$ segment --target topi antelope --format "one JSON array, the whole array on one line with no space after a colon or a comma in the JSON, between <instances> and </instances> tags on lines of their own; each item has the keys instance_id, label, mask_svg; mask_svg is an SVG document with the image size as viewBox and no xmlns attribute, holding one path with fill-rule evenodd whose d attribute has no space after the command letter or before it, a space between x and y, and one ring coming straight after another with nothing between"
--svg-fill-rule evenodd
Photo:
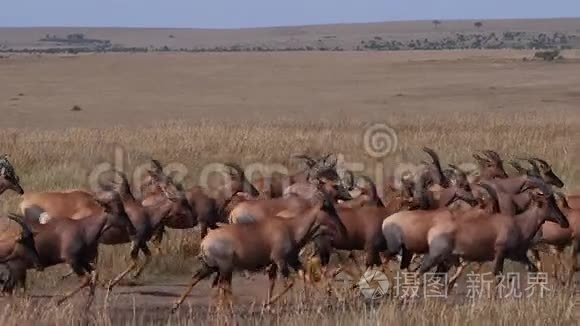
<instances>
[{"instance_id":1,"label":"topi antelope","mask_svg":"<svg viewBox=\"0 0 580 326\"><path fill-rule=\"evenodd\" d=\"M62 264L68 264L75 274L82 278L80 286L68 293L62 298L58 300L57 305L62 303L86 287L89 287L89 297L86 305L91 305L93 299L97 280L97 273L91 263L96 259L98 252L98 246L103 235L112 228L129 229L133 227L127 215L119 194L115 192L105 192L95 199L103 208L103 212L81 219L75 220L68 218L53 218L44 224L40 224L37 220L28 218L35 233L34 239L41 265L47 267ZM26 269L31 267L31 261L19 266Z\"/></svg>"},{"instance_id":2,"label":"topi antelope","mask_svg":"<svg viewBox=\"0 0 580 326\"><path fill-rule=\"evenodd\" d=\"M566 229L556 223L550 222L544 223L535 238L535 245L532 251L539 269L542 269L539 252L542 245L548 245L551 252L556 255L556 260L555 277L559 280L559 269L563 262L563 255L565 248L572 246L570 269L566 283L570 286L574 275L579 269L577 262L577 257L580 252L580 209L575 209L570 207L564 195L560 193L556 193L559 200L561 209L568 219L570 225Z\"/></svg>"},{"instance_id":3,"label":"topi antelope","mask_svg":"<svg viewBox=\"0 0 580 326\"><path fill-rule=\"evenodd\" d=\"M484 156L479 155L481 154L475 153L472 155L478 163L479 169L479 175L476 179L470 180L471 184L481 180L504 179L509 177L505 170L503 161L498 153L492 150L484 150L482 152Z\"/></svg>"},{"instance_id":4,"label":"topi antelope","mask_svg":"<svg viewBox=\"0 0 580 326\"><path fill-rule=\"evenodd\" d=\"M159 244L162 239L165 227L176 229L186 229L193 228L199 225L200 228L201 238L205 237L208 228L216 228L218 222L222 222L221 216L219 216L216 200L208 195L208 194L202 187L194 186L187 190L185 194L192 209L192 216L187 218L183 216L169 216L163 224L157 231L152 241ZM143 206L151 206L161 201L166 199L166 194L178 192L175 184L170 176L164 174L159 161L153 160L155 169L148 171L148 176L141 190L143 194L142 202Z\"/></svg>"},{"instance_id":5,"label":"topi antelope","mask_svg":"<svg viewBox=\"0 0 580 326\"><path fill-rule=\"evenodd\" d=\"M455 257L464 262L479 262L494 261L493 275L497 275L503 272L503 266L505 258L525 264L530 272L536 272L537 268L529 259L526 254L537 232L546 221L552 221L567 229L569 225L568 220L556 203L553 191L541 179L535 179L535 185L536 191L532 192L533 199L531 205L526 211L515 216L511 216L504 214L488 214L484 212L476 214L462 213L456 214L455 218L440 221L433 226L429 232L427 238L429 250L419 270L420 274L427 272L434 266ZM454 275L450 280L448 285L450 289L461 274L466 264L461 264ZM493 187L486 187L494 201L498 200Z\"/></svg>"},{"instance_id":6,"label":"topi antelope","mask_svg":"<svg viewBox=\"0 0 580 326\"><path fill-rule=\"evenodd\" d=\"M197 283L217 272L217 281L220 291L220 297L231 294L231 282L233 271L238 270L258 271L267 268L270 281L267 304L272 304L292 287L293 283L289 278L289 267L304 275L302 265L298 257L300 249L313 237L323 220L330 219L339 225L339 230L344 233L344 227L336 214L332 195L321 191L317 196L317 203L301 215L291 218L286 218L271 216L253 223L224 225L210 232L201 242L199 255L202 265L194 275L190 286L175 304L172 311L176 311ZM285 281L285 289L272 299L271 294L274 287L277 273L281 274Z\"/></svg>"},{"instance_id":7,"label":"topi antelope","mask_svg":"<svg viewBox=\"0 0 580 326\"><path fill-rule=\"evenodd\" d=\"M130 256L132 261L129 267L114 278L109 284L108 289L110 290L129 273L136 269L133 279L138 278L150 261L151 257L151 253L147 244L151 239L157 230L162 227L168 217L173 216L179 219L189 220L193 218L193 214L192 209L181 187L176 183L176 194L165 193L165 199L158 202L150 206L143 206L141 202L135 199L131 191L129 183L125 174L119 171L115 171L121 178L121 182L117 183L119 195L125 210L134 228L134 233L129 232L125 229L116 228L107 233L103 234L101 242L105 244L113 245L131 242L131 247ZM140 250L145 256L145 261L139 266L138 261L138 257Z\"/></svg>"},{"instance_id":8,"label":"topi antelope","mask_svg":"<svg viewBox=\"0 0 580 326\"><path fill-rule=\"evenodd\" d=\"M452 220L454 213L447 206L459 200L463 201L469 204L467 210L471 210L471 207L479 203L477 199L469 192L464 191L463 189L453 186L444 190L450 194L445 196L446 201L438 201L434 204L430 203L426 198L426 189L421 192L418 199L420 203L419 209L413 210L401 211L393 214L385 219L381 225L381 231L386 243L386 248L383 255L386 257L385 266L396 254L401 253L400 269L409 269L414 254L424 254L428 252L428 239L432 229L444 221Z\"/></svg>"},{"instance_id":9,"label":"topi antelope","mask_svg":"<svg viewBox=\"0 0 580 326\"><path fill-rule=\"evenodd\" d=\"M338 232L337 231L334 223L322 225L320 235L314 240L315 246L315 253L318 257L323 270L322 275L326 278L326 269L329 263L331 253L335 250L346 250L350 252L349 257L357 264L353 251L365 251L365 267L380 266L380 253L385 250L385 241L381 231L381 226L384 219L403 208L400 206L389 205L385 206L377 193L375 183L365 175L359 178L366 183L361 192L360 196L352 200L341 203L336 205L338 217L342 222L346 229L346 233Z\"/></svg>"},{"instance_id":10,"label":"topi antelope","mask_svg":"<svg viewBox=\"0 0 580 326\"><path fill-rule=\"evenodd\" d=\"M147 244L155 233L170 216L179 219L192 219L192 210L180 186L176 186L176 193L164 192L165 196L150 206L144 206L132 194L127 176L119 171L114 171L121 179L120 183L115 183L115 190L131 223L131 228L117 227L110 228L99 237L101 243L107 245L117 245L131 242L130 258L131 262L127 269L115 277L109 284L109 291L129 273L136 269L132 279L138 278L151 260L151 253ZM73 193L42 193L43 198L51 197L64 198L73 194L80 197L85 204L80 209L82 213L77 213L73 215L56 215L62 207L50 202L42 208L50 208L52 210L44 210L40 223L47 223L55 219L63 219L81 220L99 217L104 211L103 205L99 202L95 196L83 191L77 191ZM139 251L145 255L145 261L139 265L138 261ZM35 207L28 206L26 212L32 212ZM93 212L87 216L85 212Z\"/></svg>"}]
</instances>

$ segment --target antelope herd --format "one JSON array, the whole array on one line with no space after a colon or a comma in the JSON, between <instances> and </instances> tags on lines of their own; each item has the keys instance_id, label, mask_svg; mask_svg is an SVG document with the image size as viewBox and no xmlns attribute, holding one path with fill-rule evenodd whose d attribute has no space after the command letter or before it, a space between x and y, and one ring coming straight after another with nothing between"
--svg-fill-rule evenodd
<instances>
[{"instance_id":1,"label":"antelope herd","mask_svg":"<svg viewBox=\"0 0 580 326\"><path fill-rule=\"evenodd\" d=\"M451 289L467 264L492 262L494 275L502 274L505 259L524 264L530 272L542 269L539 251L556 254L558 265L555 276L559 280L562 267L569 267L561 282L570 283L579 267L576 260L580 247L580 195L563 195L556 189L565 186L547 161L535 157L514 159L508 162L516 173L508 176L501 156L489 149L473 155L479 168L475 173L467 173L451 163L445 169L434 149L422 148L431 160L399 180L392 178L380 186L388 191L380 192L371 178L350 172L338 173L336 158L331 154L318 159L303 155L295 157L306 163L306 169L293 175L276 175L249 182L239 164L224 163L228 173L227 182L216 190L195 186L187 190L164 171L160 162L154 159L136 198L125 173L114 171L120 180L103 184L98 193L74 188L58 192L25 192L15 171L7 156L0 157L0 195L9 189L21 195L20 215L12 214L0 220L0 290L11 295L16 288L24 290L27 270L65 264L82 280L80 286L64 296L59 304L88 286L90 305L97 285L98 246L131 243L131 264L108 284L108 292L133 270L133 278L138 278L151 258L150 243L160 243L165 228L188 229L199 225L202 239L199 250L200 267L195 273L188 289L174 305L173 312L179 307L198 282L214 274L212 286L218 288L221 300L230 298L232 277L235 271L266 272L270 282L266 305L272 304L294 285L289 271L294 270L305 283L316 282L308 271L302 254L305 246L312 242L315 252L305 259L318 261L324 279L329 281L335 275L328 270L331 254L346 250L353 262L357 262L354 253L363 251L365 268L379 267L388 270L388 262L400 254L400 269L422 274L434 269L446 273L455 270L447 286ZM271 296L279 273L286 285L280 294ZM411 268L413 256L423 256L419 267ZM572 254L566 259L563 253L570 246ZM139 263L139 252L144 255L144 261Z\"/></svg>"}]
</instances>

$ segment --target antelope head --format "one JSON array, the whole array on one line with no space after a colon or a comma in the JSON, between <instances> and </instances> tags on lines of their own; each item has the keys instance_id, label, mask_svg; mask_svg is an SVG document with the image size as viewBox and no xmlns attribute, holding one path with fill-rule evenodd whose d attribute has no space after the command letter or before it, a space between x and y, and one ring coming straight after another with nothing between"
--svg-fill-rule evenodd
<instances>
[{"instance_id":1,"label":"antelope head","mask_svg":"<svg viewBox=\"0 0 580 326\"><path fill-rule=\"evenodd\" d=\"M537 158L530 158L528 160L535 170L539 171L541 176L547 184L550 184L558 188L562 188L564 185L563 181L553 172L551 165L546 162L545 160Z\"/></svg>"},{"instance_id":2,"label":"antelope head","mask_svg":"<svg viewBox=\"0 0 580 326\"><path fill-rule=\"evenodd\" d=\"M157 183L159 179L164 175L163 168L161 164L158 160L152 159L151 162L153 169L146 170L147 174L140 187L140 193L142 197L144 197L154 192L159 188Z\"/></svg>"},{"instance_id":3,"label":"antelope head","mask_svg":"<svg viewBox=\"0 0 580 326\"><path fill-rule=\"evenodd\" d=\"M558 205L553 191L544 183L540 183L538 188L531 191L532 202L540 209L546 209L546 214L545 216L546 220L559 224L563 228L569 228L569 222L567 218Z\"/></svg>"},{"instance_id":4,"label":"antelope head","mask_svg":"<svg viewBox=\"0 0 580 326\"><path fill-rule=\"evenodd\" d=\"M230 191L230 196L232 196L236 193L240 191L248 193L255 197L260 195L259 191L247 180L245 173L241 166L236 163L228 162L230 163L224 163L230 178L228 187Z\"/></svg>"},{"instance_id":5,"label":"antelope head","mask_svg":"<svg viewBox=\"0 0 580 326\"><path fill-rule=\"evenodd\" d=\"M327 194L328 194L337 200L342 200L344 201L353 199L349 192L344 186L341 181L334 178L328 178L323 175L312 181L312 183L316 185L320 190Z\"/></svg>"},{"instance_id":6,"label":"antelope head","mask_svg":"<svg viewBox=\"0 0 580 326\"><path fill-rule=\"evenodd\" d=\"M9 256L2 260L2 262L8 261L16 258L17 257L21 257L32 264L38 271L42 271L43 267L35 245L34 234L28 225L24 222L22 217L14 214L9 214L7 218L15 222L20 226L22 230L20 235L16 241L16 245L13 251Z\"/></svg>"},{"instance_id":7,"label":"antelope head","mask_svg":"<svg viewBox=\"0 0 580 326\"><path fill-rule=\"evenodd\" d=\"M166 176L159 184L160 188L166 197L171 203L171 208L168 216L172 216L180 219L189 220L193 220L197 217L194 216L193 209L186 195L182 184L174 182L171 176Z\"/></svg>"},{"instance_id":8,"label":"antelope head","mask_svg":"<svg viewBox=\"0 0 580 326\"><path fill-rule=\"evenodd\" d=\"M472 191L471 187L470 182L469 182L467 173L461 169L457 166L452 164L448 164L451 169L451 170L449 174L451 183L457 187L466 191Z\"/></svg>"},{"instance_id":9,"label":"antelope head","mask_svg":"<svg viewBox=\"0 0 580 326\"><path fill-rule=\"evenodd\" d=\"M476 153L472 155L476 160L480 168L480 174L483 179L503 178L507 178L508 176L504 168L503 161L497 152L490 150L483 151L484 157Z\"/></svg>"},{"instance_id":10,"label":"antelope head","mask_svg":"<svg viewBox=\"0 0 580 326\"><path fill-rule=\"evenodd\" d=\"M5 154L0 156L0 195L4 193L7 190L12 190L20 195L24 194L24 190L20 185L20 178L15 172L14 168L7 158L9 157Z\"/></svg>"}]
</instances>

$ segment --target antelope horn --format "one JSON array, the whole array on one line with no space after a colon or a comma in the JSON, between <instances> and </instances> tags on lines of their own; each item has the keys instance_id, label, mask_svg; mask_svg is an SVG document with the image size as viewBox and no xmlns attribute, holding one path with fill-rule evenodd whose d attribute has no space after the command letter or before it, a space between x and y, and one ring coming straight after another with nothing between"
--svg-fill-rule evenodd
<instances>
[{"instance_id":1,"label":"antelope horn","mask_svg":"<svg viewBox=\"0 0 580 326\"><path fill-rule=\"evenodd\" d=\"M473 158L474 158L479 161L489 162L493 162L487 157L483 157L476 153L474 153L472 154Z\"/></svg>"},{"instance_id":2,"label":"antelope horn","mask_svg":"<svg viewBox=\"0 0 580 326\"><path fill-rule=\"evenodd\" d=\"M225 166L228 167L237 173L238 176L242 178L244 177L244 172L242 168L237 164L232 162L227 162L229 163L224 163Z\"/></svg>"},{"instance_id":3,"label":"antelope horn","mask_svg":"<svg viewBox=\"0 0 580 326\"><path fill-rule=\"evenodd\" d=\"M545 160L537 158L538 157L534 157L530 158L530 159L538 162L544 166L545 168L549 168L550 167L550 163L549 165Z\"/></svg>"},{"instance_id":4,"label":"antelope horn","mask_svg":"<svg viewBox=\"0 0 580 326\"><path fill-rule=\"evenodd\" d=\"M502 160L498 153L492 150L484 150L483 153L489 158L493 161L497 162L501 162Z\"/></svg>"},{"instance_id":5,"label":"antelope horn","mask_svg":"<svg viewBox=\"0 0 580 326\"><path fill-rule=\"evenodd\" d=\"M305 160L308 167L311 168L316 165L316 161L310 157L305 154L302 154L298 155L292 156L294 157L292 158Z\"/></svg>"},{"instance_id":6,"label":"antelope horn","mask_svg":"<svg viewBox=\"0 0 580 326\"><path fill-rule=\"evenodd\" d=\"M24 238L32 237L33 235L32 231L31 230L25 222L23 221L21 216L12 213L7 216L7 218L19 224L22 229L22 233L21 237Z\"/></svg>"},{"instance_id":7,"label":"antelope horn","mask_svg":"<svg viewBox=\"0 0 580 326\"><path fill-rule=\"evenodd\" d=\"M512 160L508 161L508 165L509 164L513 167L521 174L526 174L530 171L529 170L523 167L520 163L516 161L516 160L520 160L522 159L515 158L517 159L515 160Z\"/></svg>"},{"instance_id":8,"label":"antelope horn","mask_svg":"<svg viewBox=\"0 0 580 326\"><path fill-rule=\"evenodd\" d=\"M163 168L161 164L158 160L154 159L151 160L152 167L153 165L154 171L152 172L161 173L163 172Z\"/></svg>"},{"instance_id":9,"label":"antelope horn","mask_svg":"<svg viewBox=\"0 0 580 326\"><path fill-rule=\"evenodd\" d=\"M528 159L527 161L529 162L532 167L532 169L528 171L532 173L533 173L534 176L541 177L541 174L540 169L536 162L532 159Z\"/></svg>"},{"instance_id":10,"label":"antelope horn","mask_svg":"<svg viewBox=\"0 0 580 326\"><path fill-rule=\"evenodd\" d=\"M444 176L443 170L441 166L439 157L433 149L427 147L423 147L423 151L427 153L431 158L432 159L435 166L441 179L441 183L446 184L450 183L449 182L449 181L445 175Z\"/></svg>"}]
</instances>

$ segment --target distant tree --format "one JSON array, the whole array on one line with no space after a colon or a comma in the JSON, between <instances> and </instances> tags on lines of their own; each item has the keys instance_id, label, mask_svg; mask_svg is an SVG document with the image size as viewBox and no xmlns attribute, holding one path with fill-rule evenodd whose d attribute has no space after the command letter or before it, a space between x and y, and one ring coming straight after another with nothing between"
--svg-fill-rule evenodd
<instances>
[{"instance_id":1,"label":"distant tree","mask_svg":"<svg viewBox=\"0 0 580 326\"><path fill-rule=\"evenodd\" d=\"M474 25L478 30L482 28L481 27L483 26L483 23L480 21L478 21L474 23Z\"/></svg>"},{"instance_id":2,"label":"distant tree","mask_svg":"<svg viewBox=\"0 0 580 326\"><path fill-rule=\"evenodd\" d=\"M433 20L432 23L434 25L435 29L440 25L443 23L439 20Z\"/></svg>"}]
</instances>

